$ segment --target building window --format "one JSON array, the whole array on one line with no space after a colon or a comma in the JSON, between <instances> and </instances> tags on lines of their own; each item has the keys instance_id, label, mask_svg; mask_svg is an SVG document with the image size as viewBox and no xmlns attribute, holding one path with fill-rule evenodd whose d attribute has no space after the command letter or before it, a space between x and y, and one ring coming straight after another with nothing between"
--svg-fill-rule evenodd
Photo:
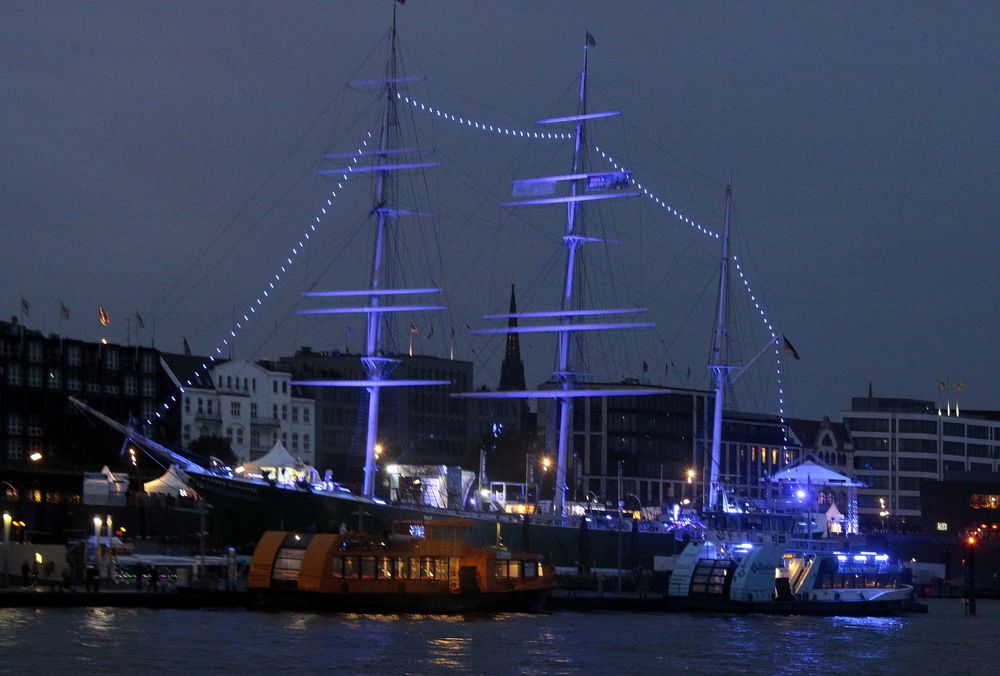
<instances>
[{"instance_id":1,"label":"building window","mask_svg":"<svg viewBox=\"0 0 1000 676\"><path fill-rule=\"evenodd\" d=\"M241 406L240 402L233 401L235 402L231 402L231 416L236 417L241 417Z\"/></svg>"},{"instance_id":2,"label":"building window","mask_svg":"<svg viewBox=\"0 0 1000 676\"><path fill-rule=\"evenodd\" d=\"M104 365L107 370L117 370L119 367L119 355L117 350L106 348L104 352Z\"/></svg>"},{"instance_id":3,"label":"building window","mask_svg":"<svg viewBox=\"0 0 1000 676\"><path fill-rule=\"evenodd\" d=\"M252 389L252 391L256 392L256 380L254 377L251 381Z\"/></svg>"},{"instance_id":4,"label":"building window","mask_svg":"<svg viewBox=\"0 0 1000 676\"><path fill-rule=\"evenodd\" d=\"M282 393L287 393L288 389L288 381L282 381Z\"/></svg>"},{"instance_id":5,"label":"building window","mask_svg":"<svg viewBox=\"0 0 1000 676\"><path fill-rule=\"evenodd\" d=\"M287 405L282 405L281 410L282 408L282 420L287 420L288 418L288 409Z\"/></svg>"},{"instance_id":6,"label":"building window","mask_svg":"<svg viewBox=\"0 0 1000 676\"><path fill-rule=\"evenodd\" d=\"M255 402L251 402L250 407L250 415L251 419L256 419L257 417L257 403Z\"/></svg>"},{"instance_id":7,"label":"building window","mask_svg":"<svg viewBox=\"0 0 1000 676\"><path fill-rule=\"evenodd\" d=\"M207 412L208 416L213 414L213 407L214 409L213 403L214 403L212 399L207 399L206 402Z\"/></svg>"},{"instance_id":8,"label":"building window","mask_svg":"<svg viewBox=\"0 0 1000 676\"><path fill-rule=\"evenodd\" d=\"M20 435L22 431L22 420L20 414L7 414L7 433L13 435Z\"/></svg>"},{"instance_id":9,"label":"building window","mask_svg":"<svg viewBox=\"0 0 1000 676\"><path fill-rule=\"evenodd\" d=\"M287 445L287 433L283 431L281 434L281 440L283 445Z\"/></svg>"},{"instance_id":10,"label":"building window","mask_svg":"<svg viewBox=\"0 0 1000 676\"><path fill-rule=\"evenodd\" d=\"M278 385L277 381L273 381L272 384L273 393L277 393L278 391Z\"/></svg>"},{"instance_id":11,"label":"building window","mask_svg":"<svg viewBox=\"0 0 1000 676\"><path fill-rule=\"evenodd\" d=\"M309 423L310 421L310 409L308 406L304 406L306 407L303 407L303 422L305 423Z\"/></svg>"},{"instance_id":12,"label":"building window","mask_svg":"<svg viewBox=\"0 0 1000 676\"><path fill-rule=\"evenodd\" d=\"M310 435L308 434L304 434L303 437L303 450L308 451L310 450Z\"/></svg>"},{"instance_id":13,"label":"building window","mask_svg":"<svg viewBox=\"0 0 1000 676\"><path fill-rule=\"evenodd\" d=\"M227 427L226 431L226 435L228 442L229 440L230 445L232 445L234 441L233 428L231 427Z\"/></svg>"},{"instance_id":14,"label":"building window","mask_svg":"<svg viewBox=\"0 0 1000 676\"><path fill-rule=\"evenodd\" d=\"M191 425L184 425L183 432L183 437L186 442L190 441L191 437Z\"/></svg>"},{"instance_id":15,"label":"building window","mask_svg":"<svg viewBox=\"0 0 1000 676\"><path fill-rule=\"evenodd\" d=\"M184 412L188 414L190 414L191 410L191 401L190 397L185 397L184 400Z\"/></svg>"},{"instance_id":16,"label":"building window","mask_svg":"<svg viewBox=\"0 0 1000 676\"><path fill-rule=\"evenodd\" d=\"M204 401L200 396L197 401L197 414L199 415L203 415L204 413Z\"/></svg>"},{"instance_id":17,"label":"building window","mask_svg":"<svg viewBox=\"0 0 1000 676\"><path fill-rule=\"evenodd\" d=\"M67 364L73 366L79 366L81 362L81 353L79 345L73 345L68 347L66 354Z\"/></svg>"},{"instance_id":18,"label":"building window","mask_svg":"<svg viewBox=\"0 0 1000 676\"><path fill-rule=\"evenodd\" d=\"M18 386L22 384L21 367L17 364L10 364L7 368L7 376L6 380L8 385L13 385Z\"/></svg>"},{"instance_id":19,"label":"building window","mask_svg":"<svg viewBox=\"0 0 1000 676\"><path fill-rule=\"evenodd\" d=\"M292 450L298 450L298 446L299 436L297 433L293 433L292 436L292 442L291 446Z\"/></svg>"},{"instance_id":20,"label":"building window","mask_svg":"<svg viewBox=\"0 0 1000 676\"><path fill-rule=\"evenodd\" d=\"M151 378L144 378L142 382L142 392L143 396L150 397L154 397L156 393L155 386L155 381Z\"/></svg>"},{"instance_id":21,"label":"building window","mask_svg":"<svg viewBox=\"0 0 1000 676\"><path fill-rule=\"evenodd\" d=\"M242 447L244 443L244 431L242 427L236 427L236 445Z\"/></svg>"},{"instance_id":22,"label":"building window","mask_svg":"<svg viewBox=\"0 0 1000 676\"><path fill-rule=\"evenodd\" d=\"M250 439L251 447L256 448L260 446L260 434L259 430L253 430L252 428Z\"/></svg>"},{"instance_id":23,"label":"building window","mask_svg":"<svg viewBox=\"0 0 1000 676\"><path fill-rule=\"evenodd\" d=\"M35 342L31 342L28 346L28 357L29 361L37 363L42 361L42 344Z\"/></svg>"},{"instance_id":24,"label":"building window","mask_svg":"<svg viewBox=\"0 0 1000 676\"><path fill-rule=\"evenodd\" d=\"M292 422L297 424L298 420L298 414L299 410L297 406L292 406L291 410L292 412Z\"/></svg>"},{"instance_id":25,"label":"building window","mask_svg":"<svg viewBox=\"0 0 1000 676\"><path fill-rule=\"evenodd\" d=\"M58 368L54 368L48 372L48 386L52 389L57 389L61 388L62 384L62 377L61 372Z\"/></svg>"},{"instance_id":26,"label":"building window","mask_svg":"<svg viewBox=\"0 0 1000 676\"><path fill-rule=\"evenodd\" d=\"M28 368L28 387L42 387L43 380L41 368L37 366L32 366Z\"/></svg>"},{"instance_id":27,"label":"building window","mask_svg":"<svg viewBox=\"0 0 1000 676\"><path fill-rule=\"evenodd\" d=\"M278 418L278 408L277 404L273 404L273 416L272 416L276 421Z\"/></svg>"},{"instance_id":28,"label":"building window","mask_svg":"<svg viewBox=\"0 0 1000 676\"><path fill-rule=\"evenodd\" d=\"M156 358L155 354L151 353L144 353L142 361L142 369L144 373L151 374L156 372L155 364L156 364L155 360Z\"/></svg>"},{"instance_id":29,"label":"building window","mask_svg":"<svg viewBox=\"0 0 1000 676\"><path fill-rule=\"evenodd\" d=\"M137 392L136 380L134 375L126 375L123 379L123 388L125 396L135 396Z\"/></svg>"},{"instance_id":30,"label":"building window","mask_svg":"<svg viewBox=\"0 0 1000 676\"><path fill-rule=\"evenodd\" d=\"M6 451L8 459L16 460L20 460L23 455L21 439L8 439L6 445Z\"/></svg>"}]
</instances>

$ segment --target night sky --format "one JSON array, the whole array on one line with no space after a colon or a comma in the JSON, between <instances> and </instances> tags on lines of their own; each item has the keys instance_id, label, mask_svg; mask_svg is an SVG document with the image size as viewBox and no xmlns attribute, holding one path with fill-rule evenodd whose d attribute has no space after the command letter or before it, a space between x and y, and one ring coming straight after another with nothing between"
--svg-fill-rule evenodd
<instances>
[{"instance_id":1,"label":"night sky","mask_svg":"<svg viewBox=\"0 0 1000 676\"><path fill-rule=\"evenodd\" d=\"M982 3L797 3L447 2L412 0L398 10L402 71L429 78L408 91L421 101L490 124L537 130L538 118L573 114L585 29L597 38L590 62L591 110L621 110L624 116L593 124L590 141L623 160L643 186L701 224L721 227L724 184L732 176L735 198L733 244L773 325L793 342L802 359L782 366L789 415L836 417L872 385L875 395L935 399L939 380L964 382L963 407L999 408L996 181L1000 142L1000 4ZM142 340L178 352L185 336L196 353L208 353L257 298L335 186L314 174L327 152L350 152L379 119L373 95L349 89L347 80L382 76L392 2L5 3L0 23L0 229L0 314L18 315L22 295L30 304L28 326L91 340L104 335L117 342ZM572 149L564 142L496 137L407 108L402 128L443 165L401 189L398 203L435 212L433 221L405 226L402 282L442 284L447 290L448 315L418 315L415 350L445 356L451 328L457 331L457 357L475 360L478 384L496 386L503 340L470 338L465 325L485 326L479 315L506 310L510 283L516 283L520 310L549 309L558 304L562 215L558 208L501 209L513 178L569 173ZM587 270L589 306L646 306L657 330L588 345L588 367L596 379L640 378L654 383L706 387L719 246L643 197L589 214L587 226L623 243L598 250ZM356 178L344 188L303 253L235 342L237 358L276 357L304 344L319 349L361 349L362 324L295 316L304 290L366 287L370 182ZM767 357L745 376L739 407L775 412L775 359ZM740 286L732 310L738 355L749 360L767 339ZM531 385L552 370L552 338L524 338L521 343ZM106 307L114 323L101 330L97 305ZM70 320L59 320L60 301L71 310ZM592 168L611 167L591 151ZM136 335L136 311L147 327ZM406 350L406 325L397 338Z\"/></svg>"}]
</instances>

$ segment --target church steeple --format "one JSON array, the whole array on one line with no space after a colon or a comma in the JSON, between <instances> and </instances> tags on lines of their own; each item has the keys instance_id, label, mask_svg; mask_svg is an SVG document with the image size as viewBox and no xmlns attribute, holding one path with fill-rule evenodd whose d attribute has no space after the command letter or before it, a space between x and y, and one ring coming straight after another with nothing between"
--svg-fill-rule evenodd
<instances>
[{"instance_id":1,"label":"church steeple","mask_svg":"<svg viewBox=\"0 0 1000 676\"><path fill-rule=\"evenodd\" d=\"M498 390L503 391L525 390L524 366L520 356L519 333L512 331L507 332L505 355L501 367L500 380ZM515 291L512 283L509 310L508 329L518 327L517 317L513 316L517 314Z\"/></svg>"}]
</instances>

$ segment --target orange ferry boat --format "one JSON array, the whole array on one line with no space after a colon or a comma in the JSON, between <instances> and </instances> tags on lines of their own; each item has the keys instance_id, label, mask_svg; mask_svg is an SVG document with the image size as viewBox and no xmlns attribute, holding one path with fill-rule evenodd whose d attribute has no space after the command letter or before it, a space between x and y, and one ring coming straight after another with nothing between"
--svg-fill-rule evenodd
<instances>
[{"instance_id":1,"label":"orange ferry boat","mask_svg":"<svg viewBox=\"0 0 1000 676\"><path fill-rule=\"evenodd\" d=\"M466 518L441 518L419 523L398 523L397 532L381 539L365 533L321 534L268 530L257 544L251 563L248 586L261 606L305 608L342 612L414 612L418 613L540 611L555 584L555 567L543 563L539 555L510 552L501 547L478 548L468 544L466 536L477 524Z\"/></svg>"}]
</instances>

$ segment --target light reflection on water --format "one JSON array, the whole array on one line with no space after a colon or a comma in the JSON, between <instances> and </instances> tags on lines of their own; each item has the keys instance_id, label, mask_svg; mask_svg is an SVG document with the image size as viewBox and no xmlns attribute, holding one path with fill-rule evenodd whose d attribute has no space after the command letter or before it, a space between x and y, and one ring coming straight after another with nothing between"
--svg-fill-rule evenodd
<instances>
[{"instance_id":1,"label":"light reflection on water","mask_svg":"<svg viewBox=\"0 0 1000 676\"><path fill-rule=\"evenodd\" d=\"M591 674L596 673L778 673L985 673L1000 625L1000 603L981 601L979 617L965 617L960 601L931 601L931 614L901 618L830 618L621 613L559 613L550 615L436 616L95 609L0 609L0 672L23 672L44 663L46 672L106 673L111 659L117 672L303 671L418 674L443 673Z\"/></svg>"}]
</instances>

